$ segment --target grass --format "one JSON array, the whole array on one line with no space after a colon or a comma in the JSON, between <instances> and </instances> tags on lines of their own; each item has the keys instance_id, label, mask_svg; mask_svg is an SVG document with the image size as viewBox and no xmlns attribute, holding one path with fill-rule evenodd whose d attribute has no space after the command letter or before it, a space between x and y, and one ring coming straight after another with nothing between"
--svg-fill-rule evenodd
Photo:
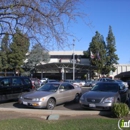
<instances>
[{"instance_id":1,"label":"grass","mask_svg":"<svg viewBox=\"0 0 130 130\"><path fill-rule=\"evenodd\" d=\"M15 119L1 120L0 123L0 130L119 130L118 125L117 127L118 121L118 119L100 118L93 118L79 119L61 120L55 121L43 120L24 118L18 118L20 119Z\"/></svg>"}]
</instances>

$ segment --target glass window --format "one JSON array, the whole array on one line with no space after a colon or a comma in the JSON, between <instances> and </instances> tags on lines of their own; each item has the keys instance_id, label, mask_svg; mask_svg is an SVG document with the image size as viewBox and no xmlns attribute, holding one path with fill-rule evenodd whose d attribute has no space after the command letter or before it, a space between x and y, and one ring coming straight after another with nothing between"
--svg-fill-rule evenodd
<instances>
[{"instance_id":1,"label":"glass window","mask_svg":"<svg viewBox=\"0 0 130 130\"><path fill-rule=\"evenodd\" d=\"M19 86L23 85L23 84L20 78L12 78L12 85L15 86Z\"/></svg>"},{"instance_id":2,"label":"glass window","mask_svg":"<svg viewBox=\"0 0 130 130\"><path fill-rule=\"evenodd\" d=\"M65 89L66 90L70 90L75 88L70 84L66 84L64 85Z\"/></svg>"},{"instance_id":3,"label":"glass window","mask_svg":"<svg viewBox=\"0 0 130 130\"><path fill-rule=\"evenodd\" d=\"M6 79L2 79L0 82L0 86L5 87L9 87L11 84L11 80L7 78Z\"/></svg>"},{"instance_id":4,"label":"glass window","mask_svg":"<svg viewBox=\"0 0 130 130\"><path fill-rule=\"evenodd\" d=\"M31 84L31 81L27 78L23 78L23 79L26 85L27 84Z\"/></svg>"}]
</instances>

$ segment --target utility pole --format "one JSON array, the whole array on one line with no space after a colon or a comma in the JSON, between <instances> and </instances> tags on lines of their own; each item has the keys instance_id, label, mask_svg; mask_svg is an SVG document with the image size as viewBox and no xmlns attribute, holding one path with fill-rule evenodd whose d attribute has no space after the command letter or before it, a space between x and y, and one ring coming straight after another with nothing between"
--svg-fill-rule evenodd
<instances>
[{"instance_id":1,"label":"utility pole","mask_svg":"<svg viewBox=\"0 0 130 130\"><path fill-rule=\"evenodd\" d=\"M73 44L73 82L75 79L75 59L74 48L75 44Z\"/></svg>"}]
</instances>

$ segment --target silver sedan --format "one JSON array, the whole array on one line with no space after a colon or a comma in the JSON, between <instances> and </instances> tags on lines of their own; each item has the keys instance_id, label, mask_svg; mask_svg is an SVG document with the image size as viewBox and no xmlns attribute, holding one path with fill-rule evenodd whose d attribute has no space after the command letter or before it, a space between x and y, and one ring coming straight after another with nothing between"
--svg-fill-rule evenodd
<instances>
[{"instance_id":1,"label":"silver sedan","mask_svg":"<svg viewBox=\"0 0 130 130\"><path fill-rule=\"evenodd\" d=\"M79 102L80 102L81 107L86 108L93 109L97 109L110 110L114 103L119 102L124 102L124 103L128 102L129 98L129 92L128 88L125 87L118 83L114 82L100 82L96 84L91 90L87 92L82 95Z\"/></svg>"},{"instance_id":2,"label":"silver sedan","mask_svg":"<svg viewBox=\"0 0 130 130\"><path fill-rule=\"evenodd\" d=\"M80 97L82 93L82 91L80 87L74 87L72 84L64 82L50 82L52 83L47 83L36 90L30 92L24 93L22 93L19 97L19 103L22 104L23 104L29 107L37 108L41 108L54 109L55 106L59 104L61 104L63 103L72 101L79 102Z\"/></svg>"}]
</instances>

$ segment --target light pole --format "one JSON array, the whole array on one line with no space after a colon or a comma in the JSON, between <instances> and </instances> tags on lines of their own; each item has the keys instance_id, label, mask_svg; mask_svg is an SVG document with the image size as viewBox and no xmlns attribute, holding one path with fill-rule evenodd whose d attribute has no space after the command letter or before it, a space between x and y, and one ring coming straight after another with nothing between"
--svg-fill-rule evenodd
<instances>
[{"instance_id":1,"label":"light pole","mask_svg":"<svg viewBox=\"0 0 130 130\"><path fill-rule=\"evenodd\" d=\"M73 44L73 80L75 80L75 59L74 48L75 44Z\"/></svg>"}]
</instances>

